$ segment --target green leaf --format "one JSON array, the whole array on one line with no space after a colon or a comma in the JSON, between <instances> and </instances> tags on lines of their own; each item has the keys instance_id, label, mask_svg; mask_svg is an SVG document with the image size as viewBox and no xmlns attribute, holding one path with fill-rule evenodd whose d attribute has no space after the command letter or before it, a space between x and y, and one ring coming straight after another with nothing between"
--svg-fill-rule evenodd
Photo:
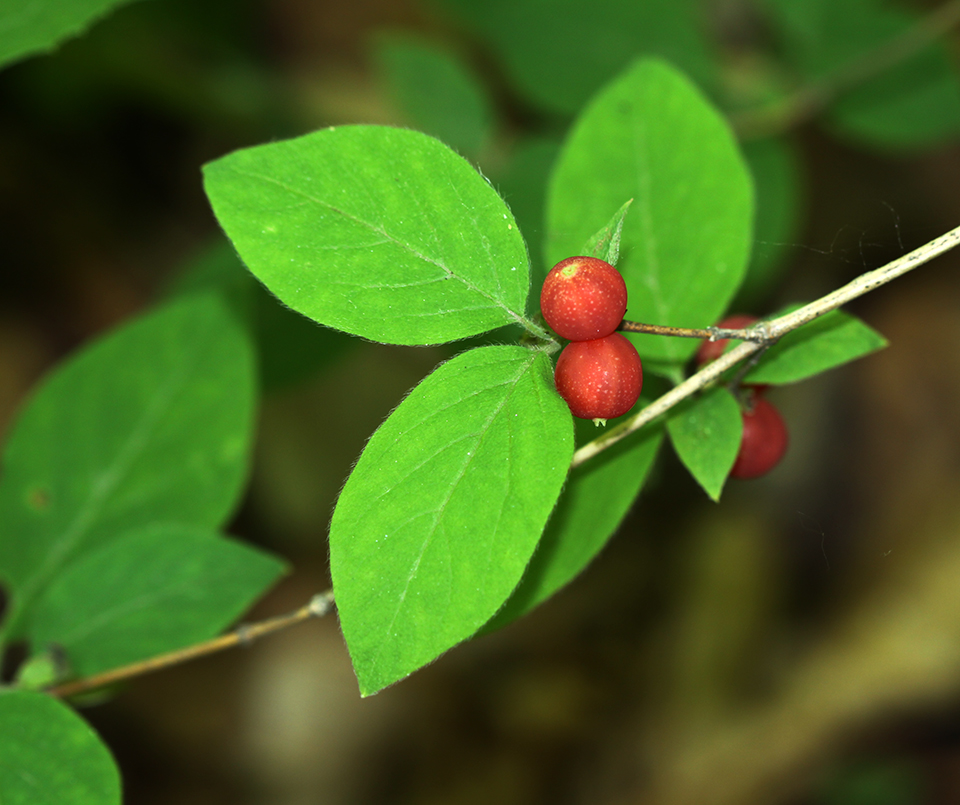
<instances>
[{"instance_id":1,"label":"green leaf","mask_svg":"<svg viewBox=\"0 0 960 805\"><path fill-rule=\"evenodd\" d=\"M631 508L648 476L663 435L662 428L651 427L634 436L619 442L571 471L560 498L521 582L504 606L484 628L485 632L500 628L527 613L570 582L600 553ZM599 434L591 422L576 420L578 434L585 434L584 443Z\"/></svg>"},{"instance_id":2,"label":"green leaf","mask_svg":"<svg viewBox=\"0 0 960 805\"><path fill-rule=\"evenodd\" d=\"M573 447L571 412L554 389L551 361L544 352L509 346L492 346L467 351L439 367L415 389L373 436L346 484L335 509L330 530L331 569L340 620L363 696L369 695L413 672L473 633L494 614L518 584L566 478Z\"/></svg>"},{"instance_id":3,"label":"green leaf","mask_svg":"<svg viewBox=\"0 0 960 805\"><path fill-rule=\"evenodd\" d=\"M114 8L130 0L8 0L0 11L0 68L29 56L49 51L66 39L78 35Z\"/></svg>"},{"instance_id":4,"label":"green leaf","mask_svg":"<svg viewBox=\"0 0 960 805\"><path fill-rule=\"evenodd\" d=\"M739 452L743 427L740 407L733 395L724 387L717 386L698 397L689 399L673 409L667 423L667 428L677 455L704 490L715 501L719 501L720 493Z\"/></svg>"},{"instance_id":5,"label":"green leaf","mask_svg":"<svg viewBox=\"0 0 960 805\"><path fill-rule=\"evenodd\" d=\"M614 266L618 264L623 224L625 217L634 199L630 199L622 205L609 222L590 238L586 242L580 252L581 255L596 257Z\"/></svg>"},{"instance_id":6,"label":"green leaf","mask_svg":"<svg viewBox=\"0 0 960 805\"><path fill-rule=\"evenodd\" d=\"M80 351L45 380L20 416L7 443L0 493L0 522L5 533L0 541L0 575L10 586L15 611L23 608L69 562L81 554L115 540L123 531L157 521L176 521L216 529L234 509L246 479L255 403L254 359L245 329L218 295L202 294L170 304L122 327Z\"/></svg>"},{"instance_id":7,"label":"green leaf","mask_svg":"<svg viewBox=\"0 0 960 805\"><path fill-rule=\"evenodd\" d=\"M514 219L500 197L475 169L441 142L418 132L381 126L346 126L236 152L204 166L205 187L218 219L250 270L286 305L323 324L377 341L398 344L434 344L463 338L516 322L541 335L542 331L522 316L529 286L527 251Z\"/></svg>"},{"instance_id":8,"label":"green leaf","mask_svg":"<svg viewBox=\"0 0 960 805\"><path fill-rule=\"evenodd\" d=\"M518 87L536 103L549 110L574 115L600 86L611 79L639 55L656 55L677 64L704 82L717 74L715 59L702 33L701 10L698 3L685 0L590 0L443 0L446 4L488 38Z\"/></svg>"},{"instance_id":9,"label":"green leaf","mask_svg":"<svg viewBox=\"0 0 960 805\"><path fill-rule=\"evenodd\" d=\"M753 209L750 177L727 124L686 78L661 61L645 60L635 64L591 102L576 123L554 170L548 197L548 260L556 261L575 253L585 239L608 221L610 212L629 198L635 199L624 221L619 268L626 282L629 296L627 318L672 326L703 326L717 320L736 291L745 272L751 239ZM680 364L698 348L695 340L642 335L630 337L643 358Z\"/></svg>"},{"instance_id":10,"label":"green leaf","mask_svg":"<svg viewBox=\"0 0 960 805\"><path fill-rule=\"evenodd\" d=\"M936 43L903 60L896 61L873 77L844 92L830 108L829 117L834 127L845 134L884 148L915 147L928 145L960 132L960 77L950 53L944 43ZM880 0L803 0L765 0L783 35L786 55L809 81L827 81L862 60L888 59L894 49L902 46L897 40L920 24L922 16Z\"/></svg>"},{"instance_id":11,"label":"green leaf","mask_svg":"<svg viewBox=\"0 0 960 805\"><path fill-rule=\"evenodd\" d=\"M491 106L481 82L455 55L426 39L402 34L392 34L376 40L375 61L386 82L389 94L413 126L439 139L466 156L475 157L489 136L493 117Z\"/></svg>"},{"instance_id":12,"label":"green leaf","mask_svg":"<svg viewBox=\"0 0 960 805\"><path fill-rule=\"evenodd\" d=\"M0 691L0 802L6 805L118 805L121 801L121 785L118 771L109 751L96 734L75 712L59 701L45 694L20 691Z\"/></svg>"},{"instance_id":13,"label":"green leaf","mask_svg":"<svg viewBox=\"0 0 960 805\"><path fill-rule=\"evenodd\" d=\"M802 204L801 171L795 150L789 141L778 137L748 142L742 145L743 153L753 176L756 192L754 246L746 275L732 307L736 310L762 309L758 307L775 287L786 266L798 227Z\"/></svg>"},{"instance_id":14,"label":"green leaf","mask_svg":"<svg viewBox=\"0 0 960 805\"><path fill-rule=\"evenodd\" d=\"M886 346L888 342L881 335L852 315L838 310L827 314L787 334L767 350L754 369L746 375L745 380L750 383L783 384L799 381L854 360Z\"/></svg>"},{"instance_id":15,"label":"green leaf","mask_svg":"<svg viewBox=\"0 0 960 805\"><path fill-rule=\"evenodd\" d=\"M915 57L885 72L880 76L841 96L829 111L830 123L838 132L882 149L926 148L945 140L955 138L960 132L960 81L954 56L941 44L927 49ZM897 32L902 33L917 22L912 20Z\"/></svg>"},{"instance_id":16,"label":"green leaf","mask_svg":"<svg viewBox=\"0 0 960 805\"><path fill-rule=\"evenodd\" d=\"M213 637L239 617L287 569L284 562L260 550L198 528L159 523L126 533L104 548L87 553L60 573L37 601L28 621L28 634L35 649L54 644L63 649L75 676L86 676L183 647Z\"/></svg>"}]
</instances>

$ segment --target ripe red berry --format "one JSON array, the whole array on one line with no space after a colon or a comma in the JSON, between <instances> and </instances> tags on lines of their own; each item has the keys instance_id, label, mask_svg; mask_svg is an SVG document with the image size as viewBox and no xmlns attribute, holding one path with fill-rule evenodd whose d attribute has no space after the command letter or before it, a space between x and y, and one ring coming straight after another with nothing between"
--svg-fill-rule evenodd
<instances>
[{"instance_id":1,"label":"ripe red berry","mask_svg":"<svg viewBox=\"0 0 960 805\"><path fill-rule=\"evenodd\" d=\"M584 341L606 337L614 332L624 317L627 303L626 285L620 273L610 264L597 258L578 256L565 259L554 266L545 279L541 294L541 310L546 321L555 332L563 338L573 341Z\"/></svg>"},{"instance_id":2,"label":"ripe red berry","mask_svg":"<svg viewBox=\"0 0 960 805\"><path fill-rule=\"evenodd\" d=\"M752 409L743 411L743 433L739 452L730 474L733 478L744 479L755 478L765 474L775 467L783 457L788 447L789 435L785 424L778 410L762 396L753 394Z\"/></svg>"},{"instance_id":3,"label":"ripe red berry","mask_svg":"<svg viewBox=\"0 0 960 805\"><path fill-rule=\"evenodd\" d=\"M613 333L603 338L572 342L565 347L558 360L555 372L555 382L557 390L570 407L573 414L579 418L603 420L623 415L635 405L642 387L642 366L640 358L632 343L619 333Z\"/></svg>"},{"instance_id":4,"label":"ripe red berry","mask_svg":"<svg viewBox=\"0 0 960 805\"><path fill-rule=\"evenodd\" d=\"M698 368L719 358L725 351L730 339L718 339L713 341L703 340L695 356L695 361ZM718 322L717 327L725 329L741 329L749 327L758 321L758 317L745 314L734 314Z\"/></svg>"}]
</instances>

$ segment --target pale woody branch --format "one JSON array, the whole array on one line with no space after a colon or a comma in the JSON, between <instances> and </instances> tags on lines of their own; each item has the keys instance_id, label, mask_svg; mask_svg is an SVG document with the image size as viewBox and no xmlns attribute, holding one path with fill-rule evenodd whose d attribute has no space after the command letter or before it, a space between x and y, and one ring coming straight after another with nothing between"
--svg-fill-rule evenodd
<instances>
[{"instance_id":1,"label":"pale woody branch","mask_svg":"<svg viewBox=\"0 0 960 805\"><path fill-rule=\"evenodd\" d=\"M743 331L706 328L702 332L705 337L739 337L757 339L742 343L711 363L626 421L583 447L574 454L572 468L580 464L658 417L680 402L717 380L725 371L787 333L923 264L960 243L960 227L953 230L879 269L862 275L847 285L791 313L773 320L759 323ZM242 626L226 634L202 643L88 677L64 683L47 689L47 693L60 697L72 696L239 645L246 645L258 638L330 612L334 605L333 590L317 595L307 604L293 613Z\"/></svg>"},{"instance_id":2,"label":"pale woody branch","mask_svg":"<svg viewBox=\"0 0 960 805\"><path fill-rule=\"evenodd\" d=\"M66 697L93 690L147 673L165 668L240 645L248 645L255 640L266 635L289 627L301 622L328 614L333 606L333 591L329 590L314 596L309 603L292 613L241 626L230 632L207 641L88 677L64 683L45 690L49 694L60 697Z\"/></svg>"},{"instance_id":3,"label":"pale woody branch","mask_svg":"<svg viewBox=\"0 0 960 805\"><path fill-rule=\"evenodd\" d=\"M781 317L754 325L750 330L763 336L760 341L742 343L715 360L634 415L598 438L581 447L574 455L571 466L575 467L657 418L679 403L715 381L727 370L780 337L925 263L960 244L960 226L876 270L864 274L842 287L823 297Z\"/></svg>"}]
</instances>

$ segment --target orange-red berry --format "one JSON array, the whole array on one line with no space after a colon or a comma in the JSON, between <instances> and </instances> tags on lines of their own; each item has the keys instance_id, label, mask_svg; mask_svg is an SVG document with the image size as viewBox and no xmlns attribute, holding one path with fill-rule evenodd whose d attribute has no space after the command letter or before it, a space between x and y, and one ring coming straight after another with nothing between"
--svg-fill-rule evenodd
<instances>
[{"instance_id":1,"label":"orange-red berry","mask_svg":"<svg viewBox=\"0 0 960 805\"><path fill-rule=\"evenodd\" d=\"M632 343L618 332L598 339L572 342L565 347L558 360L555 372L555 382L557 390L570 407L575 416L586 419L609 419L626 413L635 405L642 387L642 366L640 358Z\"/></svg>"},{"instance_id":2,"label":"orange-red berry","mask_svg":"<svg viewBox=\"0 0 960 805\"><path fill-rule=\"evenodd\" d=\"M627 303L627 290L622 276L611 264L597 258L576 256L565 259L554 266L546 277L542 288L540 306L546 322L560 337L573 341L586 341L605 337L614 332L624 317Z\"/></svg>"}]
</instances>

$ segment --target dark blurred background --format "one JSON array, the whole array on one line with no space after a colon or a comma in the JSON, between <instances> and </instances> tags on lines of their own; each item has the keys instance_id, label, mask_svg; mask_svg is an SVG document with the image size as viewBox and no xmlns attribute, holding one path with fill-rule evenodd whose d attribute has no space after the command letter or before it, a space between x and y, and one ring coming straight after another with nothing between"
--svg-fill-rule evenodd
<instances>
[{"instance_id":1,"label":"dark blurred background","mask_svg":"<svg viewBox=\"0 0 960 805\"><path fill-rule=\"evenodd\" d=\"M797 386L771 392L791 428L791 448L783 465L762 481L730 483L719 506L708 501L665 444L652 479L617 536L580 579L522 621L457 649L393 688L361 701L334 616L298 627L248 647L135 681L85 712L121 763L129 805L368 803L767 803L881 805L960 802L960 365L960 254L948 254L850 306L892 342L885 351ZM477 20L484 4L391 0L143 0L123 7L53 54L31 58L0 73L0 434L42 372L88 339L185 286L228 275L235 263L201 191L200 165L234 149L343 123L388 123L429 128L438 86L418 95L402 77L425 42L428 76L431 46L454 59L482 91L443 132L490 177L516 211L537 262L544 178L573 114L563 104L531 95ZM385 347L325 333L262 297L264 398L251 486L230 531L289 557L297 568L249 616L264 617L294 609L328 585L326 527L337 492L370 433L415 383L448 354L441 349ZM909 150L866 147L811 116L785 134L794 158L791 211L776 241L758 239L757 250L774 264L747 300L761 316L788 302L814 298L960 224L960 139L948 137ZM724 69L768 33L741 2L704 3L702 16Z\"/></svg>"}]
</instances>

